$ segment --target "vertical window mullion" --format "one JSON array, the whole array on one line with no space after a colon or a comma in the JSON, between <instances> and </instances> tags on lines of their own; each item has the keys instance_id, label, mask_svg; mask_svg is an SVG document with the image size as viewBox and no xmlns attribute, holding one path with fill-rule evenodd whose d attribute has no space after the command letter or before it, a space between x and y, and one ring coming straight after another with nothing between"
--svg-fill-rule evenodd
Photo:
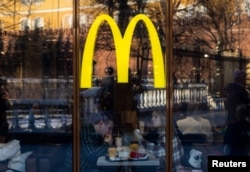
<instances>
[{"instance_id":1,"label":"vertical window mullion","mask_svg":"<svg viewBox=\"0 0 250 172\"><path fill-rule=\"evenodd\" d=\"M80 81L79 68L80 61L79 50L80 49L79 44L79 2L78 0L74 0L73 3L73 32L74 36L73 45L74 43L73 50L73 67L74 65L73 72L74 83L73 92L73 113L72 117L73 129L73 142L72 146L73 150L73 171L76 172L80 172L80 122L80 113L79 111L80 107L79 94L80 96L79 79Z\"/></svg>"},{"instance_id":2,"label":"vertical window mullion","mask_svg":"<svg viewBox=\"0 0 250 172\"><path fill-rule=\"evenodd\" d=\"M167 79L166 80L167 84L166 91L166 101L166 128L166 138L170 138L166 140L166 171L171 172L173 171L172 154L173 156L172 147L173 127L172 123L173 119L173 93L172 70L172 59L172 10L172 1L166 1L166 17L165 21L166 25L166 29L165 56L165 70L167 74L166 75Z\"/></svg>"}]
</instances>

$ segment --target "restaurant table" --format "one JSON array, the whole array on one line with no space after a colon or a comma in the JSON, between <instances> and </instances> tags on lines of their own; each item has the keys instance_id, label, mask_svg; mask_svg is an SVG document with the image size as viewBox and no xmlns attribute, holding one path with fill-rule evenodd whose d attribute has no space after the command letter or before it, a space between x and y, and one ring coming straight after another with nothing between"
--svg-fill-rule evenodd
<instances>
[{"instance_id":1,"label":"restaurant table","mask_svg":"<svg viewBox=\"0 0 250 172\"><path fill-rule=\"evenodd\" d=\"M98 158L97 162L97 166L102 167L117 167L117 172L124 171L134 172L135 170L134 166L135 167L155 167L155 168L160 165L160 160L156 158L152 155L149 155L149 158L145 160L130 160L112 161L108 160L106 156L102 156Z\"/></svg>"}]
</instances>

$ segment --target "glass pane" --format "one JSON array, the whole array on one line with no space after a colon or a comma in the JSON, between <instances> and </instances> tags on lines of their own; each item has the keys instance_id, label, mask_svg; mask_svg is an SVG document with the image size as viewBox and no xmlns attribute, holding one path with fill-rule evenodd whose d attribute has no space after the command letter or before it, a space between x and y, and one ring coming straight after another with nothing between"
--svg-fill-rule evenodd
<instances>
[{"instance_id":1,"label":"glass pane","mask_svg":"<svg viewBox=\"0 0 250 172\"><path fill-rule=\"evenodd\" d=\"M248 2L239 0L235 1L219 1L215 0L209 1L198 1L201 3L196 3L196 1L173 0L173 43L174 47L173 52L174 63L173 67L174 85L174 93L173 97L174 111L173 118L179 134L184 150L184 155L182 159L182 166L189 169L200 169L206 172L209 162L209 156L232 155L249 155L249 140L240 142L245 137L240 133L250 131L243 128L250 125L244 119L237 119L239 114L245 116L247 115L247 106L237 106L243 104L249 104L249 96L246 88L250 87L246 75L248 76L247 59L248 49L245 45L249 35L245 32L248 19L248 13L247 6ZM232 150L242 150L234 154ZM240 126L239 130L235 130L235 126ZM244 148L244 154L241 153ZM235 121L234 125L230 124Z\"/></svg>"},{"instance_id":2,"label":"glass pane","mask_svg":"<svg viewBox=\"0 0 250 172\"><path fill-rule=\"evenodd\" d=\"M64 21L68 16L72 16L72 2L53 0L48 1L40 0L7 1L1 1L1 12L0 21L1 25L0 38L0 62L1 108L1 118L0 122L1 126L1 143L10 143L1 145L1 151L0 155L1 159L1 169L5 171L9 169L20 171L35 169L39 171L55 171L60 170L65 160L66 152L65 150L72 146L72 93L73 89L72 68L72 29L69 24L69 20ZM7 154L2 154L3 148Z\"/></svg>"},{"instance_id":3,"label":"glass pane","mask_svg":"<svg viewBox=\"0 0 250 172\"><path fill-rule=\"evenodd\" d=\"M113 2L89 1L82 0L80 6L80 32L82 45L80 50L82 59L81 74L81 123L82 127L81 132L81 171L95 170L104 171L153 171L157 170L165 172L166 162L166 139L165 135L166 111L166 93L164 67L165 62L164 58L165 36L165 17L164 13L165 3L153 0L149 1L117 1Z\"/></svg>"}]
</instances>

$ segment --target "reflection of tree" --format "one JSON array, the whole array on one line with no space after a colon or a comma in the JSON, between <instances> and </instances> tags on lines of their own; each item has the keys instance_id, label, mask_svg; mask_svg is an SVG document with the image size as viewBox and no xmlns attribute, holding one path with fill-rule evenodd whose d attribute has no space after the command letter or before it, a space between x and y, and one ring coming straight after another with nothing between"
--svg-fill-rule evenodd
<instances>
[{"instance_id":1,"label":"reflection of tree","mask_svg":"<svg viewBox=\"0 0 250 172\"><path fill-rule=\"evenodd\" d=\"M176 63L175 68L176 66L175 72L182 76L181 66L179 62L186 56L188 51L194 53L190 55L193 59L192 66L190 69L184 69L187 71L191 71L193 66L196 70L199 65L200 74L210 78L204 78L211 80L211 77L215 77L219 78L220 86L223 86L224 75L223 74L223 65L221 57L223 51L227 51L233 54L238 54L236 53L240 47L240 37L242 33L240 30L241 22L240 18L241 12L241 5L244 0L236 0L232 1L222 0L208 0L210 1L202 0L173 0L173 44L176 51L173 52L177 54L174 61ZM202 65L204 58L204 53L210 53L210 60L215 58L216 63L210 68L206 65ZM219 71L215 69L220 69L220 72L215 74L211 73L210 70ZM208 74L203 72L210 72Z\"/></svg>"},{"instance_id":2,"label":"reflection of tree","mask_svg":"<svg viewBox=\"0 0 250 172\"><path fill-rule=\"evenodd\" d=\"M51 59L51 52L49 51L50 49L50 47L48 43L43 43L42 48L41 58L42 62L42 70L43 76L49 76L51 73L51 62L52 64Z\"/></svg>"},{"instance_id":3,"label":"reflection of tree","mask_svg":"<svg viewBox=\"0 0 250 172\"><path fill-rule=\"evenodd\" d=\"M36 46L40 40L40 30L36 30L30 35L30 28L26 25L22 28L25 31L16 31L17 27L21 24L22 20L17 20L17 18L24 18L28 19L31 14L31 10L36 7L34 5L35 1L27 1L24 5L24 1L12 0L4 0L6 1L1 1L0 6L0 14L3 16L7 16L10 18L12 17L12 20L4 20L5 17L0 21L1 26L1 37L2 42L1 55L0 65L4 67L1 70L1 74L8 76L17 76L22 78L25 74L25 67L31 69L28 62L26 62L27 58L33 57L34 53L29 50L33 48L36 49L35 45ZM3 25L5 30L11 29L14 31L11 33L6 31L2 33ZM34 44L29 44L32 42ZM27 24L29 23L22 23Z\"/></svg>"},{"instance_id":4,"label":"reflection of tree","mask_svg":"<svg viewBox=\"0 0 250 172\"><path fill-rule=\"evenodd\" d=\"M56 43L56 62L57 60L56 65L57 72L58 74L56 75L62 75L62 73L64 65L63 64L64 58L63 49L64 51L63 46L63 34L64 33L60 32Z\"/></svg>"},{"instance_id":5,"label":"reflection of tree","mask_svg":"<svg viewBox=\"0 0 250 172\"><path fill-rule=\"evenodd\" d=\"M72 75L73 70L72 67L72 58L73 54L72 53L72 45L71 41L72 41L69 35L65 35L65 33L61 31L59 34L56 44L56 48L55 50L56 56L57 74L58 75L64 76L68 76Z\"/></svg>"},{"instance_id":6,"label":"reflection of tree","mask_svg":"<svg viewBox=\"0 0 250 172\"><path fill-rule=\"evenodd\" d=\"M19 16L23 18L27 18L31 15L31 11L34 7L35 9L35 1L25 1L25 4L23 1L17 0L4 0L6 1L1 1L0 6L0 14L4 16L9 16L9 15L13 17L13 20L8 22L6 21L1 21L5 28L13 28L13 30L16 30L16 26L20 25L21 23L21 21L19 21L16 19L18 15ZM23 9L22 12L20 11L21 7Z\"/></svg>"},{"instance_id":7,"label":"reflection of tree","mask_svg":"<svg viewBox=\"0 0 250 172\"><path fill-rule=\"evenodd\" d=\"M152 1L134 0L112 0L102 1L98 0L82 1L80 2L81 6L80 9L82 14L93 16L94 18L102 13L106 13L113 17L116 20L122 34L124 34L126 28L131 18L138 14L143 13L148 15L155 25L158 30L159 35L162 42L164 41L165 34L164 33L165 19L163 13L162 6L166 3L157 1L153 2ZM131 58L136 58L137 64L136 70L140 71L142 67L142 60L151 60L150 50L151 50L150 44L148 36L147 30L143 22L139 22L136 27L134 32L132 44L131 49ZM109 26L104 23L100 28L98 34L96 45L96 51L102 51L100 50L110 51L114 51L115 49L111 32ZM84 8L88 5L89 6L100 6L97 8Z\"/></svg>"},{"instance_id":8,"label":"reflection of tree","mask_svg":"<svg viewBox=\"0 0 250 172\"><path fill-rule=\"evenodd\" d=\"M176 47L179 47L187 45L197 46L197 43L201 47L212 49L216 48L218 42L220 42L220 45L223 50L227 50L236 49L236 44L238 39L238 34L231 31L235 28L235 24L240 24L239 11L236 1L219 0L211 0L207 1L203 0L199 0L195 1L191 0L187 0L184 5L181 0L174 0L174 20L173 24L174 28L174 42ZM237 1L241 5L242 0Z\"/></svg>"},{"instance_id":9,"label":"reflection of tree","mask_svg":"<svg viewBox=\"0 0 250 172\"><path fill-rule=\"evenodd\" d=\"M115 83L114 94L105 94L101 96L100 101L101 106L105 106L110 110L115 112L116 116L115 118L120 129L134 129L137 124L136 114L134 110L136 104L133 100L134 94L142 91L141 83L142 71L144 71L144 77L148 77L147 73L148 65L148 61L152 60L151 53L151 48L147 29L141 20L137 24L133 33L132 44L130 54L130 62L136 62L136 64L129 72L129 83ZM88 9L85 10L84 5L80 8L83 14L93 15L93 18L101 14L100 12L108 14L116 21L122 35L124 34L131 19L138 14L146 14L151 20L157 29L162 42L164 39L164 22L165 18L162 9L161 4L165 3L157 1L133 0L109 0L103 1L99 0L97 1L91 1L93 6L98 3L103 5L100 11L96 9L94 13L90 14ZM100 27L98 31L97 40L95 46L95 59L97 63L102 63L107 58L113 57L113 66L115 69L115 54L109 53L115 51L114 40L109 25L104 22ZM126 93L121 100L120 93ZM111 78L104 78L104 82L111 79ZM103 52L100 56L98 58L98 52ZM105 91L105 84L102 86ZM108 53L108 57L104 56Z\"/></svg>"}]
</instances>

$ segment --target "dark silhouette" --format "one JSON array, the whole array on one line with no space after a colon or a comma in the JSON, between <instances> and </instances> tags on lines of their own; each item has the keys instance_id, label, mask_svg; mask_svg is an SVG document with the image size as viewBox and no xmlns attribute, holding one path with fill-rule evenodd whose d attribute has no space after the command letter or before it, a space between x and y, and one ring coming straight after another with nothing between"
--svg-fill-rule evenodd
<instances>
[{"instance_id":1,"label":"dark silhouette","mask_svg":"<svg viewBox=\"0 0 250 172\"><path fill-rule=\"evenodd\" d=\"M246 74L244 71L240 70L236 70L234 73L234 81L233 83L229 83L226 88L227 94L227 104L228 112L227 121L227 125L236 122L236 107L239 105L244 104L248 104L249 102L249 95L247 91L246 90Z\"/></svg>"},{"instance_id":2,"label":"dark silhouette","mask_svg":"<svg viewBox=\"0 0 250 172\"><path fill-rule=\"evenodd\" d=\"M6 114L6 110L10 108L11 104L11 102L9 100L9 94L7 89L5 89L4 84L5 86L5 81L1 79L0 80L0 143L5 143L6 141L7 136L9 128L9 126L7 120Z\"/></svg>"}]
</instances>

